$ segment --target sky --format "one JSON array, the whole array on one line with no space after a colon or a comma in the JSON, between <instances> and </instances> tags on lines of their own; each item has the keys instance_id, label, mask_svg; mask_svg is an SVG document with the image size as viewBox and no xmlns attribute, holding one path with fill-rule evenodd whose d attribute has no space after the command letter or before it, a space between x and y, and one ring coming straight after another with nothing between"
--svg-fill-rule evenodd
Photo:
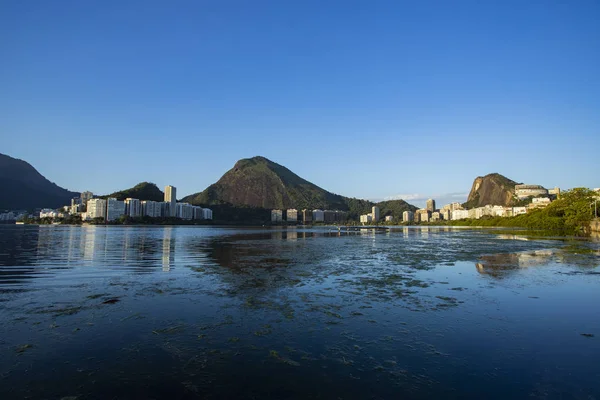
<instances>
[{"instance_id":1,"label":"sky","mask_svg":"<svg viewBox=\"0 0 600 400\"><path fill-rule=\"evenodd\" d=\"M465 200L474 178L496 171L516 181L553 187L600 187L600 2L536 0L444 1L310 1L83 1L4 0L0 4L0 153L26 160L51 181L71 190L106 194L146 181L178 187L178 197L204 190L241 159L261 155L283 165L304 178L332 192L353 197L373 199L403 198L420 207L429 196L441 203Z\"/></svg>"}]
</instances>

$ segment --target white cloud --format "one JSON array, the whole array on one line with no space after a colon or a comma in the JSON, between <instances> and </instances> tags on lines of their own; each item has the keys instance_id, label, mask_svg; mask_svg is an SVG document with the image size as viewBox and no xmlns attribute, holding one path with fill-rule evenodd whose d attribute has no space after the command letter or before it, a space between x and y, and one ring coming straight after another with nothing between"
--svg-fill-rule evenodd
<instances>
[{"instance_id":1,"label":"white cloud","mask_svg":"<svg viewBox=\"0 0 600 400\"><path fill-rule=\"evenodd\" d=\"M388 201L389 200L406 200L404 201L423 199L424 197L417 193L412 193L414 194L399 194L391 196L384 197L384 200Z\"/></svg>"}]
</instances>

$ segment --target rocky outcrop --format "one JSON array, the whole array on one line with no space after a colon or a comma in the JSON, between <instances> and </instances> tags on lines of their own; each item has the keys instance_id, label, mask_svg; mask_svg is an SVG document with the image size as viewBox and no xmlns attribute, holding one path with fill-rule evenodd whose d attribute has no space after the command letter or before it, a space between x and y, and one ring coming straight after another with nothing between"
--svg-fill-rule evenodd
<instances>
[{"instance_id":1,"label":"rocky outcrop","mask_svg":"<svg viewBox=\"0 0 600 400\"><path fill-rule=\"evenodd\" d=\"M482 177L477 177L474 181L466 203L463 205L467 208L481 207L487 205L493 205L510 206L514 202L515 194L515 187L518 183L497 173L493 173Z\"/></svg>"}]
</instances>

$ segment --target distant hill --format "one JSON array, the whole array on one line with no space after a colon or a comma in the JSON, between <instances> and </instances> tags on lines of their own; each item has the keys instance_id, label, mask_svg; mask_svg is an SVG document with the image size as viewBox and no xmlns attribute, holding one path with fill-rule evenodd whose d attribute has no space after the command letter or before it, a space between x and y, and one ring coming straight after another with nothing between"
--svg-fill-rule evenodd
<instances>
[{"instance_id":1,"label":"distant hill","mask_svg":"<svg viewBox=\"0 0 600 400\"><path fill-rule=\"evenodd\" d=\"M0 154L0 193L0 209L26 209L30 210L36 208L57 208L64 205L70 204L70 199L79 196L79 193L70 191L60 187L47 179L38 172L35 168L25 161L13 158L7 155Z\"/></svg>"},{"instance_id":2,"label":"distant hill","mask_svg":"<svg viewBox=\"0 0 600 400\"><path fill-rule=\"evenodd\" d=\"M288 169L263 157L254 157L240 160L215 183L202 192L187 196L182 200L195 204L211 205L216 204L230 204L236 206L245 206L269 209L308 208L333 209L343 209L346 205L343 197L329 192L298 176Z\"/></svg>"},{"instance_id":3,"label":"distant hill","mask_svg":"<svg viewBox=\"0 0 600 400\"><path fill-rule=\"evenodd\" d=\"M393 216L395 221L402 220L402 215L404 211L416 211L418 208L410 204L403 200L391 200L387 201L383 201L376 204L380 209L380 214L382 218L386 216Z\"/></svg>"},{"instance_id":4,"label":"distant hill","mask_svg":"<svg viewBox=\"0 0 600 400\"><path fill-rule=\"evenodd\" d=\"M493 205L510 206L514 202L515 192L515 187L518 183L498 173L492 173L485 176L475 178L466 203L462 204L466 208L470 208L479 207L487 205Z\"/></svg>"},{"instance_id":5,"label":"distant hill","mask_svg":"<svg viewBox=\"0 0 600 400\"><path fill-rule=\"evenodd\" d=\"M366 200L345 197L329 192L300 177L285 167L263 157L259 156L240 160L215 183L202 192L185 197L182 201L205 206L246 209L256 215L264 215L252 210L269 209L327 209L347 211L349 218L356 219L359 214L370 212L371 208L376 203ZM415 211L417 208L401 200L380 203L381 215L393 215L397 218L405 210Z\"/></svg>"},{"instance_id":6,"label":"distant hill","mask_svg":"<svg viewBox=\"0 0 600 400\"><path fill-rule=\"evenodd\" d=\"M129 189L122 190L109 195L101 196L99 197L106 198L111 197L116 198L121 201L127 198L133 198L141 200L159 201L160 202L164 201L164 194L154 183L146 182L142 182Z\"/></svg>"}]
</instances>

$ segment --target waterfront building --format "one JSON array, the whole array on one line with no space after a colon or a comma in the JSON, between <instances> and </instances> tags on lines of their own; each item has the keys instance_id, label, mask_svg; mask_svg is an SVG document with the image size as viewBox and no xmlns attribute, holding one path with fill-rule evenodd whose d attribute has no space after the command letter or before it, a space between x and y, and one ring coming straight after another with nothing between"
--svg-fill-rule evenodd
<instances>
[{"instance_id":1,"label":"waterfront building","mask_svg":"<svg viewBox=\"0 0 600 400\"><path fill-rule=\"evenodd\" d=\"M142 201L140 202L141 206L141 212L142 216L155 217L160 217L161 215L161 210L160 203L155 201Z\"/></svg>"},{"instance_id":2,"label":"waterfront building","mask_svg":"<svg viewBox=\"0 0 600 400\"><path fill-rule=\"evenodd\" d=\"M372 219L374 222L378 222L380 219L380 210L378 206L373 206L372 209L371 216L372 214Z\"/></svg>"},{"instance_id":3,"label":"waterfront building","mask_svg":"<svg viewBox=\"0 0 600 400\"><path fill-rule=\"evenodd\" d=\"M360 221L363 225L372 222L372 216L371 214L367 214L365 215L361 215L360 217Z\"/></svg>"},{"instance_id":4,"label":"waterfront building","mask_svg":"<svg viewBox=\"0 0 600 400\"><path fill-rule=\"evenodd\" d=\"M385 221L388 222L392 222L393 220L393 216L389 215L390 216L385 216Z\"/></svg>"},{"instance_id":5,"label":"waterfront building","mask_svg":"<svg viewBox=\"0 0 600 400\"><path fill-rule=\"evenodd\" d=\"M166 202L170 204L169 209L169 214L164 214L172 217L176 217L177 210L176 205L176 188L172 186L169 185L165 187L164 196L164 202Z\"/></svg>"},{"instance_id":6,"label":"waterfront building","mask_svg":"<svg viewBox=\"0 0 600 400\"><path fill-rule=\"evenodd\" d=\"M435 211L436 209L436 207L435 200L431 199L428 199L426 202L426 210L430 212L431 213Z\"/></svg>"},{"instance_id":7,"label":"waterfront building","mask_svg":"<svg viewBox=\"0 0 600 400\"><path fill-rule=\"evenodd\" d=\"M83 210L83 205L81 204L72 204L69 209L69 213L75 215L81 213Z\"/></svg>"},{"instance_id":8,"label":"waterfront building","mask_svg":"<svg viewBox=\"0 0 600 400\"><path fill-rule=\"evenodd\" d=\"M492 216L493 214L493 209L491 205L487 205L483 207L479 207L475 209L475 219L479 219L485 216Z\"/></svg>"},{"instance_id":9,"label":"waterfront building","mask_svg":"<svg viewBox=\"0 0 600 400\"><path fill-rule=\"evenodd\" d=\"M512 215L515 216L528 213L527 212L527 207L513 207L512 210Z\"/></svg>"},{"instance_id":10,"label":"waterfront building","mask_svg":"<svg viewBox=\"0 0 600 400\"><path fill-rule=\"evenodd\" d=\"M419 221L424 222L429 222L431 218L432 212L427 209L419 209L418 211L417 209L417 214L419 214Z\"/></svg>"},{"instance_id":11,"label":"waterfront building","mask_svg":"<svg viewBox=\"0 0 600 400\"><path fill-rule=\"evenodd\" d=\"M71 207L82 204L81 198L79 197L75 197L71 199Z\"/></svg>"},{"instance_id":12,"label":"waterfront building","mask_svg":"<svg viewBox=\"0 0 600 400\"><path fill-rule=\"evenodd\" d=\"M93 198L93 193L89 191L85 191L80 194L81 204L85 207L87 207L87 202Z\"/></svg>"},{"instance_id":13,"label":"waterfront building","mask_svg":"<svg viewBox=\"0 0 600 400\"><path fill-rule=\"evenodd\" d=\"M541 208L545 207L551 203L551 201L549 197L541 197L537 198L533 198L531 203L528 206L529 209Z\"/></svg>"},{"instance_id":14,"label":"waterfront building","mask_svg":"<svg viewBox=\"0 0 600 400\"><path fill-rule=\"evenodd\" d=\"M106 221L112 221L116 220L123 215L125 215L125 201L120 201L115 198L108 198L106 202Z\"/></svg>"},{"instance_id":15,"label":"waterfront building","mask_svg":"<svg viewBox=\"0 0 600 400\"><path fill-rule=\"evenodd\" d=\"M459 210L463 208L461 204L457 202L453 202L445 205L442 208L442 210L451 210L449 211Z\"/></svg>"},{"instance_id":16,"label":"waterfront building","mask_svg":"<svg viewBox=\"0 0 600 400\"><path fill-rule=\"evenodd\" d=\"M557 199L560 199L560 188L558 187L553 188L555 189L550 189L548 190L548 194L554 196L556 200Z\"/></svg>"},{"instance_id":17,"label":"waterfront building","mask_svg":"<svg viewBox=\"0 0 600 400\"><path fill-rule=\"evenodd\" d=\"M515 185L515 192L516 196L520 199L524 199L531 196L538 196L542 195L547 196L549 191L540 185L530 185L524 184L522 185Z\"/></svg>"},{"instance_id":18,"label":"waterfront building","mask_svg":"<svg viewBox=\"0 0 600 400\"><path fill-rule=\"evenodd\" d=\"M414 222L417 223L421 221L421 215L418 211L413 213Z\"/></svg>"},{"instance_id":19,"label":"waterfront building","mask_svg":"<svg viewBox=\"0 0 600 400\"><path fill-rule=\"evenodd\" d=\"M281 222L283 219L283 211L281 210L277 209L271 211L271 222Z\"/></svg>"},{"instance_id":20,"label":"waterfront building","mask_svg":"<svg viewBox=\"0 0 600 400\"><path fill-rule=\"evenodd\" d=\"M467 218L471 219L475 219L476 217L476 209L474 208L472 209L466 210L468 211L468 215Z\"/></svg>"},{"instance_id":21,"label":"waterfront building","mask_svg":"<svg viewBox=\"0 0 600 400\"><path fill-rule=\"evenodd\" d=\"M87 203L87 208L86 219L92 220L96 218L101 218L106 219L106 213L107 201L104 199L90 199Z\"/></svg>"},{"instance_id":22,"label":"waterfront building","mask_svg":"<svg viewBox=\"0 0 600 400\"><path fill-rule=\"evenodd\" d=\"M40 213L39 217L42 218L58 218L60 213L53 209L45 208L41 210Z\"/></svg>"},{"instance_id":23,"label":"waterfront building","mask_svg":"<svg viewBox=\"0 0 600 400\"><path fill-rule=\"evenodd\" d=\"M307 224L312 222L312 220L313 214L311 210L303 209L301 213L302 220L304 224Z\"/></svg>"},{"instance_id":24,"label":"waterfront building","mask_svg":"<svg viewBox=\"0 0 600 400\"><path fill-rule=\"evenodd\" d=\"M507 210L509 209L503 206L495 205L492 207L492 216L504 217L508 216Z\"/></svg>"},{"instance_id":25,"label":"waterfront building","mask_svg":"<svg viewBox=\"0 0 600 400\"><path fill-rule=\"evenodd\" d=\"M213 218L213 212L212 210L207 208L203 208L202 210L203 214L203 219L210 220L214 219Z\"/></svg>"},{"instance_id":26,"label":"waterfront building","mask_svg":"<svg viewBox=\"0 0 600 400\"><path fill-rule=\"evenodd\" d=\"M142 214L141 204L139 199L130 198L126 198L128 199L125 199L125 215L127 215L131 217L140 217Z\"/></svg>"},{"instance_id":27,"label":"waterfront building","mask_svg":"<svg viewBox=\"0 0 600 400\"><path fill-rule=\"evenodd\" d=\"M466 219L469 218L469 210L453 210L451 214L451 219L454 220Z\"/></svg>"},{"instance_id":28,"label":"waterfront building","mask_svg":"<svg viewBox=\"0 0 600 400\"><path fill-rule=\"evenodd\" d=\"M452 218L452 210L450 209L445 209L440 212L443 220L451 220Z\"/></svg>"},{"instance_id":29,"label":"waterfront building","mask_svg":"<svg viewBox=\"0 0 600 400\"><path fill-rule=\"evenodd\" d=\"M192 205L188 203L176 203L176 217L181 219L188 220L192 220L194 215L194 211Z\"/></svg>"},{"instance_id":30,"label":"waterfront building","mask_svg":"<svg viewBox=\"0 0 600 400\"><path fill-rule=\"evenodd\" d=\"M436 212L431 213L431 217L430 221L434 222L441 221L439 220L443 219L440 212L436 211Z\"/></svg>"},{"instance_id":31,"label":"waterfront building","mask_svg":"<svg viewBox=\"0 0 600 400\"><path fill-rule=\"evenodd\" d=\"M171 206L172 206L171 202L160 202L161 216L164 217L168 218L172 217L171 210ZM176 207L175 209L175 214L176 212ZM173 207L175 207L174 204Z\"/></svg>"},{"instance_id":32,"label":"waterfront building","mask_svg":"<svg viewBox=\"0 0 600 400\"><path fill-rule=\"evenodd\" d=\"M403 222L409 222L413 221L414 217L414 213L411 211L404 211L402 217Z\"/></svg>"},{"instance_id":33,"label":"waterfront building","mask_svg":"<svg viewBox=\"0 0 600 400\"><path fill-rule=\"evenodd\" d=\"M347 217L347 212L343 211L336 210L335 213L335 221L340 222L346 221Z\"/></svg>"},{"instance_id":34,"label":"waterfront building","mask_svg":"<svg viewBox=\"0 0 600 400\"><path fill-rule=\"evenodd\" d=\"M295 209L288 209L286 212L287 221L290 222L296 223L298 220L298 211Z\"/></svg>"},{"instance_id":35,"label":"waterfront building","mask_svg":"<svg viewBox=\"0 0 600 400\"><path fill-rule=\"evenodd\" d=\"M324 222L329 223L335 222L336 220L336 212L331 210L325 210L324 213Z\"/></svg>"},{"instance_id":36,"label":"waterfront building","mask_svg":"<svg viewBox=\"0 0 600 400\"><path fill-rule=\"evenodd\" d=\"M312 213L313 213L313 222L324 222L324 211L319 209L315 209Z\"/></svg>"},{"instance_id":37,"label":"waterfront building","mask_svg":"<svg viewBox=\"0 0 600 400\"><path fill-rule=\"evenodd\" d=\"M202 207L196 206L192 206L193 210L193 219L196 220L202 220L204 219L204 215Z\"/></svg>"}]
</instances>

